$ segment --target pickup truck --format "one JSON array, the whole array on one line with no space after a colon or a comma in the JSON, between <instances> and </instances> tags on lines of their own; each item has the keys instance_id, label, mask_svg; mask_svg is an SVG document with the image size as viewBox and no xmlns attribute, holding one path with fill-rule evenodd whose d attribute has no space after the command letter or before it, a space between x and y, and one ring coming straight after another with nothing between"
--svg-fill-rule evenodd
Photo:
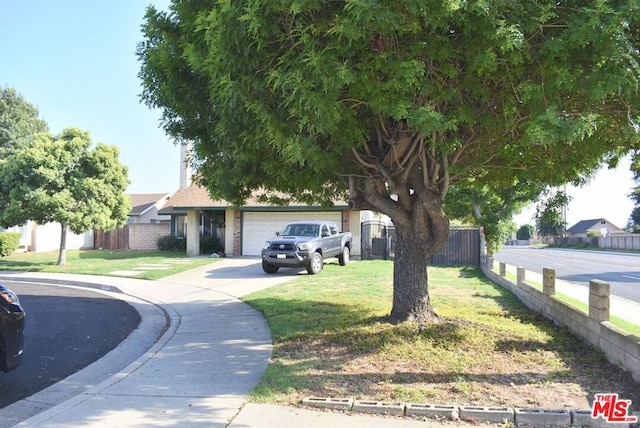
<instances>
[{"instance_id":1,"label":"pickup truck","mask_svg":"<svg viewBox=\"0 0 640 428\"><path fill-rule=\"evenodd\" d=\"M265 242L261 253L262 257L262 267L265 272L271 274L277 272L280 267L305 267L309 274L316 274L322 270L325 258L337 257L340 265L344 266L348 263L352 244L352 236L350 232L339 233L335 223L324 221L296 221L288 224L280 233L276 232L276 237Z\"/></svg>"}]
</instances>

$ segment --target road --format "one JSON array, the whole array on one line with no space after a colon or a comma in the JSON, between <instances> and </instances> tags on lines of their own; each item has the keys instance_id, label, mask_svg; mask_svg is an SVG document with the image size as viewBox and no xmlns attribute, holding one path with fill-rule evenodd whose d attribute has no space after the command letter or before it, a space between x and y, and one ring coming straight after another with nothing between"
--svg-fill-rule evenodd
<instances>
[{"instance_id":1,"label":"road","mask_svg":"<svg viewBox=\"0 0 640 428\"><path fill-rule=\"evenodd\" d=\"M0 375L0 408L29 396L55 383L80 370L103 356L125 339L140 323L140 315L132 306L125 302L91 290L48 285L42 285L19 282L2 282L18 294L27 316L25 336L25 350L22 364L12 372Z\"/></svg>"},{"instance_id":2,"label":"road","mask_svg":"<svg viewBox=\"0 0 640 428\"><path fill-rule=\"evenodd\" d=\"M499 252L494 255L494 261L516 266L521 266L530 271L541 273L544 267L555 269L557 279L581 284L587 286L590 280L597 279L610 283L612 295L640 303L640 255L605 252L552 249L538 249L526 247L503 246Z\"/></svg>"}]
</instances>

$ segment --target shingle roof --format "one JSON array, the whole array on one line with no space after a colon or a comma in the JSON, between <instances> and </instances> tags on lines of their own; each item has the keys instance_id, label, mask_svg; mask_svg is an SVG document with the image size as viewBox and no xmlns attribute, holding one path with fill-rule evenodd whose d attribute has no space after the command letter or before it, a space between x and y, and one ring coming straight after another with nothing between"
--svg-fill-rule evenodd
<instances>
[{"instance_id":1,"label":"shingle roof","mask_svg":"<svg viewBox=\"0 0 640 428\"><path fill-rule=\"evenodd\" d=\"M574 225L565 232L570 233L585 233L593 227L603 221L608 222L606 223L618 229L620 229L614 225L610 222L603 218L599 218L595 219L584 220L580 221Z\"/></svg>"},{"instance_id":2,"label":"shingle roof","mask_svg":"<svg viewBox=\"0 0 640 428\"><path fill-rule=\"evenodd\" d=\"M183 212L188 209L196 208L197 209L223 209L234 205L224 200L212 200L207 189L197 185L190 185L192 186L179 188L171 197L165 205L159 212L161 214L169 214ZM243 207L268 207L273 206L259 201L255 198L249 198ZM336 207L345 207L348 205L343 201L336 201ZM292 203L289 207L304 207L307 205Z\"/></svg>"},{"instance_id":3,"label":"shingle roof","mask_svg":"<svg viewBox=\"0 0 640 428\"><path fill-rule=\"evenodd\" d=\"M131 204L131 208L130 215L138 216L143 214L151 207L156 204L160 200L169 198L170 195L167 193L152 193L150 194L128 194Z\"/></svg>"}]
</instances>

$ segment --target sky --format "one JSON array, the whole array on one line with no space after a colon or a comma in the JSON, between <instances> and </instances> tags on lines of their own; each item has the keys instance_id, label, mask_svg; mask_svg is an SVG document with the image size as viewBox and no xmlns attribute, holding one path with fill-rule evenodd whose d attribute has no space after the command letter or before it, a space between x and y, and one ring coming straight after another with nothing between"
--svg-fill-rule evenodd
<instances>
[{"instance_id":1,"label":"sky","mask_svg":"<svg viewBox=\"0 0 640 428\"><path fill-rule=\"evenodd\" d=\"M120 161L129 168L129 193L173 193L178 189L180 168L179 149L160 128L160 110L151 110L140 102L141 85L138 76L140 65L135 55L136 46L143 39L140 30L147 5L166 11L170 0L113 0L103 1L81 0L0 0L0 86L10 86L36 107L52 133L57 134L67 127L76 127L90 132L93 141L117 146L120 151ZM605 218L620 228L625 226L634 205L628 197L634 184L627 159L614 171L603 169L587 186L579 189L568 187L568 192L572 197L567 213L568 227L584 219ZM534 224L532 219L536 207L532 205L513 219L517 225Z\"/></svg>"},{"instance_id":2,"label":"sky","mask_svg":"<svg viewBox=\"0 0 640 428\"><path fill-rule=\"evenodd\" d=\"M0 0L0 87L12 87L28 102L38 108L41 118L48 122L50 133L57 134L67 127L76 127L89 132L93 141L117 146L120 152L120 162L129 168L129 193L174 193L179 187L180 158L179 149L160 127L160 111L150 109L140 102L141 85L138 76L140 65L135 54L137 44L142 41L141 26L147 6L151 4L162 10L167 9L170 0L109 0L105 1L81 0Z\"/></svg>"}]
</instances>

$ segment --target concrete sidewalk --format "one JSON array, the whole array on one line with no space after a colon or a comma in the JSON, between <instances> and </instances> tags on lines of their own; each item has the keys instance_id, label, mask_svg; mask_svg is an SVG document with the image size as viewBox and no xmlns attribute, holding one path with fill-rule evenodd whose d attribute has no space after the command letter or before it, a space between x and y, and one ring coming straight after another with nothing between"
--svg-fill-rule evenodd
<instances>
[{"instance_id":1,"label":"concrete sidewalk","mask_svg":"<svg viewBox=\"0 0 640 428\"><path fill-rule=\"evenodd\" d=\"M454 422L419 421L411 419L325 411L314 411L302 408L246 403L245 398L254 388L271 359L271 338L268 326L260 313L238 300L240 296L293 279L300 273L289 269L268 277L262 271L259 258L230 258L157 281L113 277L1 272L0 280L18 280L90 287L128 301L142 314L142 321L138 329L120 345L100 360L66 379L26 399L0 410L0 427L72 427L79 426L102 427L227 427L234 428L269 427L304 427L308 428L384 426L392 428L469 427L477 425Z\"/></svg>"},{"instance_id":2,"label":"concrete sidewalk","mask_svg":"<svg viewBox=\"0 0 640 428\"><path fill-rule=\"evenodd\" d=\"M244 398L254 387L268 364L271 354L271 336L264 318L256 311L235 297L291 279L295 273L264 277L257 259L226 259L158 281L149 281L112 277L2 272L0 279L19 280L88 286L102 292L113 293L132 302L144 320L133 335L103 358L80 372L27 399L2 409L0 419L4 425L55 427L60 426L147 426L225 426L233 419L244 404ZM143 352L136 343L149 343L149 349Z\"/></svg>"}]
</instances>

